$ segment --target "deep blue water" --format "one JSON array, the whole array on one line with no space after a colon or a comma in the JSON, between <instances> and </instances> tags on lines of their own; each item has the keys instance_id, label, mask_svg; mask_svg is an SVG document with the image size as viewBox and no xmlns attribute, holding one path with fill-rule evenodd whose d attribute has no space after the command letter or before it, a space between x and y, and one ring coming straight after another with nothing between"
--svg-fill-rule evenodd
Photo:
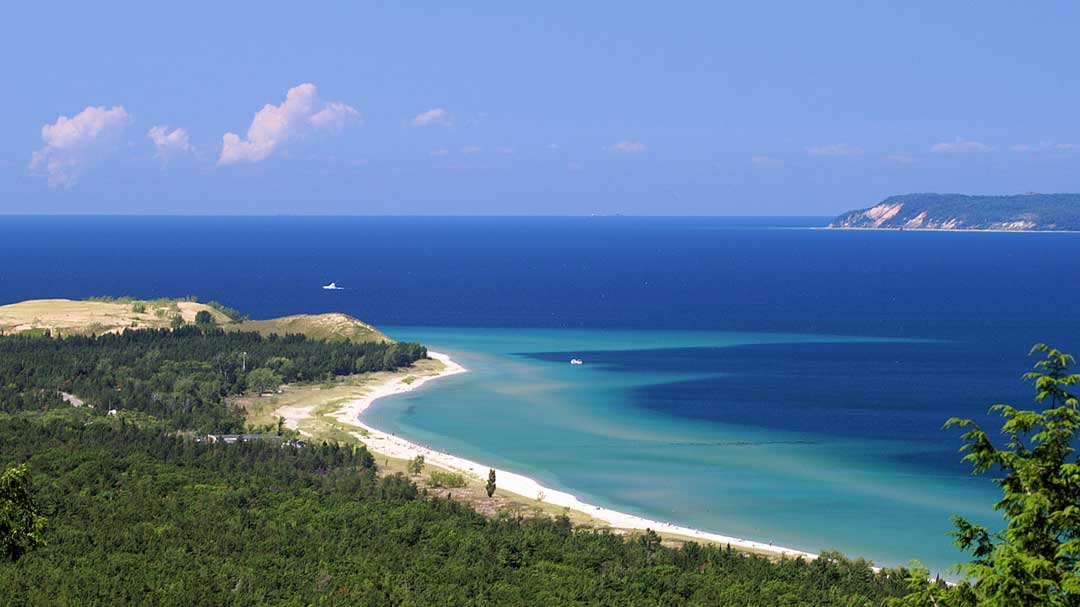
<instances>
[{"instance_id":1,"label":"deep blue water","mask_svg":"<svg viewBox=\"0 0 1080 607\"><path fill-rule=\"evenodd\" d=\"M825 218L351 218L13 217L0 217L0 301L55 295L79 296L123 292L144 296L196 293L204 299L219 299L259 316L346 309L382 325L675 328L785 331L978 338L1004 350L1038 339L1061 339L1078 328L1077 316L1066 313L1080 298L1074 265L1080 250L1080 238L1072 234L983 234L904 232L847 232L767 228L822 225ZM327 293L314 288L332 280L353 289Z\"/></svg>"},{"instance_id":2,"label":"deep blue water","mask_svg":"<svg viewBox=\"0 0 1080 607\"><path fill-rule=\"evenodd\" d=\"M655 218L1 217L0 222L0 304L33 298L128 294L145 298L191 294L222 301L257 318L296 313L345 311L401 336L428 341L474 363L473 380L451 379L371 413L401 433L527 472L600 502L724 532L735 532L811 550L834 546L893 563L916 557L940 566L955 561L944 535L949 511L987 518L993 488L972 479L958 459L956 433L940 431L942 421L954 414L979 418L993 402L1029 403L1030 389L1017 378L1032 362L1025 356L1032 343L1043 340L1075 351L1080 344L1079 235L836 231L808 229L826 223L824 218ZM537 437L574 436L579 450L574 457L515 435L513 420L529 417L522 404L559 410L574 425L546 426L536 418ZM483 443L475 426L455 421L470 402L489 411L506 440ZM673 506L663 483L681 474L713 479ZM588 372L568 376L566 359L585 355ZM888 524L867 505L891 499ZM741 466L742 473L711 474L715 466ZM318 287L332 280L347 290L326 292ZM498 385L499 376L514 376L515 387ZM753 458L733 445L756 444ZM803 492L784 509L792 486ZM638 462L633 475L624 471L627 458ZM532 381L540 399L519 386Z\"/></svg>"},{"instance_id":3,"label":"deep blue water","mask_svg":"<svg viewBox=\"0 0 1080 607\"><path fill-rule=\"evenodd\" d=\"M1005 401L1019 403L1029 401L1030 388L1017 380L1018 373L1011 357L985 350L978 342L930 340L910 343L789 343L726 347L589 352L589 363L620 373L696 373L702 377L658 382L637 388L632 395L638 406L665 414L697 420L839 437L906 441L922 446L918 452L898 455L898 463L918 463L962 472L971 469L956 456L958 432L943 433L941 426L948 417L961 414L992 423L984 414L988 404ZM565 361L568 353L543 353L527 355L540 360Z\"/></svg>"}]
</instances>

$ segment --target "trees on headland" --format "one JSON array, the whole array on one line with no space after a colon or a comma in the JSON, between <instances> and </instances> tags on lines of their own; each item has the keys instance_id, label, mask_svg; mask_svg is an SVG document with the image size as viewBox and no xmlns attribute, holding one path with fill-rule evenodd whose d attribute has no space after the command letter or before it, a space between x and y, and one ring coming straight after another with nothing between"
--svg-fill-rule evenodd
<instances>
[{"instance_id":1,"label":"trees on headland","mask_svg":"<svg viewBox=\"0 0 1080 607\"><path fill-rule=\"evenodd\" d=\"M426 349L418 344L373 342L323 341L296 335L264 337L256 333L226 332L218 328L185 325L175 330L142 329L97 336L70 336L54 339L20 334L0 337L0 411L15 411L50 404L61 404L60 392L74 394L103 410L138 411L162 420L177 429L232 433L243 428L243 417L225 406L226 399L247 390L272 390L282 383L321 381L335 376L396 369L426 356Z\"/></svg>"}]
</instances>

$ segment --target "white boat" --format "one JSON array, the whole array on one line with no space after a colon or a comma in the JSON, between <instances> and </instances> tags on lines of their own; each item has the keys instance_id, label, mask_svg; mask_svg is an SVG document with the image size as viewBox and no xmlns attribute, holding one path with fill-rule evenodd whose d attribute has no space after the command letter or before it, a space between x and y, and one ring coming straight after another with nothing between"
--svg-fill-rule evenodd
<instances>
[{"instance_id":1,"label":"white boat","mask_svg":"<svg viewBox=\"0 0 1080 607\"><path fill-rule=\"evenodd\" d=\"M335 281L321 287L325 290L341 290L342 288L337 286Z\"/></svg>"},{"instance_id":2,"label":"white boat","mask_svg":"<svg viewBox=\"0 0 1080 607\"><path fill-rule=\"evenodd\" d=\"M570 361L571 366L572 365L583 365L584 361L581 359L576 358L572 358Z\"/></svg>"}]
</instances>

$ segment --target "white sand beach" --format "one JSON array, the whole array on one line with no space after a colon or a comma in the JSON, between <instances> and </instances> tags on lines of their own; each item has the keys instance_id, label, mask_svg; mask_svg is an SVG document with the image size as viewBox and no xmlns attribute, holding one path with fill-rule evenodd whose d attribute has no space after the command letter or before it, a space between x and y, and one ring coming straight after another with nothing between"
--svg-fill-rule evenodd
<instances>
[{"instance_id":1,"label":"white sand beach","mask_svg":"<svg viewBox=\"0 0 1080 607\"><path fill-rule=\"evenodd\" d=\"M365 428L368 437L356 432L357 438L366 444L373 452L400 459L410 459L423 454L425 463L480 479L486 479L489 466L419 445L365 424L359 421L359 415L377 399L414 390L428 381L466 372L465 368L444 354L429 351L429 356L443 363L444 367L438 374L405 381L408 376L393 377L390 381L375 387L361 398L347 403L333 415L340 421ZM761 542L732 537L650 519L588 504L568 493L547 487L528 477L496 468L497 484L499 488L522 496L587 514L616 528L638 530L648 529L723 544L750 551L788 557L817 558L814 554Z\"/></svg>"}]
</instances>

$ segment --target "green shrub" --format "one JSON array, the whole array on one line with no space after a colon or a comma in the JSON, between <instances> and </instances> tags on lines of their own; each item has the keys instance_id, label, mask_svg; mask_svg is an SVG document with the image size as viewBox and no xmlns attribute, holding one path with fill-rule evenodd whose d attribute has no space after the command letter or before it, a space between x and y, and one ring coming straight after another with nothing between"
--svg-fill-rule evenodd
<instances>
[{"instance_id":1,"label":"green shrub","mask_svg":"<svg viewBox=\"0 0 1080 607\"><path fill-rule=\"evenodd\" d=\"M440 470L433 470L428 477L428 486L435 488L462 488L466 486L466 479L462 474L442 471Z\"/></svg>"},{"instance_id":2,"label":"green shrub","mask_svg":"<svg viewBox=\"0 0 1080 607\"><path fill-rule=\"evenodd\" d=\"M236 309L228 307L221 303L216 301L209 301L206 305L216 310L224 315L234 322L239 322L250 319L247 315L244 315Z\"/></svg>"},{"instance_id":3,"label":"green shrub","mask_svg":"<svg viewBox=\"0 0 1080 607\"><path fill-rule=\"evenodd\" d=\"M107 296L92 296L85 299L87 300L85 301L101 303L110 303L127 304L136 301L132 296L123 296L119 297Z\"/></svg>"}]
</instances>

